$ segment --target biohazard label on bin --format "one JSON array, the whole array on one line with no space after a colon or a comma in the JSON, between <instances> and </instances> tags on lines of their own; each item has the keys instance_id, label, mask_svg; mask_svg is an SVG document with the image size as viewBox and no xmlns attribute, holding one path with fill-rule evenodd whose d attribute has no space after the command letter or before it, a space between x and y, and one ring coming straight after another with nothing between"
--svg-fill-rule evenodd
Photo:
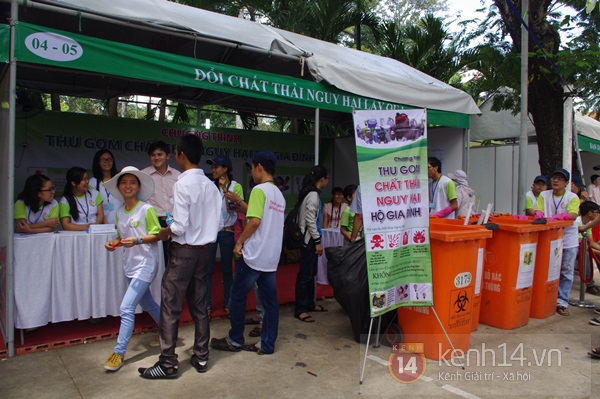
<instances>
[{"instance_id":1,"label":"biohazard label on bin","mask_svg":"<svg viewBox=\"0 0 600 399\"><path fill-rule=\"evenodd\" d=\"M450 303L448 321L448 327L451 329L458 328L466 325L470 325L471 321L473 296L473 286L462 288L450 292Z\"/></svg>"}]
</instances>

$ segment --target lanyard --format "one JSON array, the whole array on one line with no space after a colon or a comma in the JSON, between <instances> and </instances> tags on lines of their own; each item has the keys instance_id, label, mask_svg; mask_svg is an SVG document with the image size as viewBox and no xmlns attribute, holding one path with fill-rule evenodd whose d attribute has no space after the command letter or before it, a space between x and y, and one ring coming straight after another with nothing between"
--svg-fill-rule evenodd
<instances>
[{"instance_id":1,"label":"lanyard","mask_svg":"<svg viewBox=\"0 0 600 399\"><path fill-rule=\"evenodd\" d=\"M434 185L432 181L432 185L433 189L432 194L432 202L435 202L435 200L437 188L441 180L441 176Z\"/></svg>"},{"instance_id":2,"label":"lanyard","mask_svg":"<svg viewBox=\"0 0 600 399\"><path fill-rule=\"evenodd\" d=\"M552 195L552 199L555 209L555 213L553 214L557 215L558 213L558 209L560 205L563 200L566 193L566 190L561 197L560 202L559 200L558 205L554 200L554 195Z\"/></svg>"},{"instance_id":3,"label":"lanyard","mask_svg":"<svg viewBox=\"0 0 600 399\"><path fill-rule=\"evenodd\" d=\"M336 228L340 226L339 225L341 209L342 204L340 204L337 209L337 211L338 212L334 213L335 209L333 209L332 210L332 218L335 223L334 227ZM332 203L332 208L333 208L333 201Z\"/></svg>"},{"instance_id":4,"label":"lanyard","mask_svg":"<svg viewBox=\"0 0 600 399\"><path fill-rule=\"evenodd\" d=\"M79 198L75 197L76 201L78 206L85 215L86 217L86 223L90 222L89 221L89 204L87 201L87 192L88 194L87 190L84 194L84 199L86 206L86 210L84 210L79 200Z\"/></svg>"},{"instance_id":5,"label":"lanyard","mask_svg":"<svg viewBox=\"0 0 600 399\"><path fill-rule=\"evenodd\" d=\"M30 218L31 212L31 208L29 208L28 213L27 220L29 224L37 224L42 216L43 216L43 211L44 207L41 207L41 208L38 213L40 213L39 214L35 221L31 221Z\"/></svg>"},{"instance_id":6,"label":"lanyard","mask_svg":"<svg viewBox=\"0 0 600 399\"><path fill-rule=\"evenodd\" d=\"M110 203L110 195L111 195L109 191L105 188L104 189L104 190L106 194L107 202Z\"/></svg>"}]
</instances>

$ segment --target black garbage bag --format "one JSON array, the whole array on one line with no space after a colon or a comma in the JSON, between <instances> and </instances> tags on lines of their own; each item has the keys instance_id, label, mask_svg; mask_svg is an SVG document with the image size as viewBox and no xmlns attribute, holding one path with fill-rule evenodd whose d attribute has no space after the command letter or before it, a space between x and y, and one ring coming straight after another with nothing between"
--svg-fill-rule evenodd
<instances>
[{"instance_id":1,"label":"black garbage bag","mask_svg":"<svg viewBox=\"0 0 600 399\"><path fill-rule=\"evenodd\" d=\"M334 291L334 297L349 316L354 339L358 342L365 342L368 334L370 321L369 295L365 247L364 242L360 241L340 247L330 247L325 249L328 262L328 280ZM395 321L396 311L391 311L382 316L381 332L385 331L388 326ZM376 330L376 323L372 331Z\"/></svg>"}]
</instances>

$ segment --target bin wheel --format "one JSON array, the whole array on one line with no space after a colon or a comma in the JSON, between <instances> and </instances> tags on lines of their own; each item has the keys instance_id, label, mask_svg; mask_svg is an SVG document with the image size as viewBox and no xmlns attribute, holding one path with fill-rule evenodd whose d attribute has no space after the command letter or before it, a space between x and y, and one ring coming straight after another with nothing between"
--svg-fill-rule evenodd
<instances>
[{"instance_id":1,"label":"bin wheel","mask_svg":"<svg viewBox=\"0 0 600 399\"><path fill-rule=\"evenodd\" d=\"M402 331L398 325L392 322L392 323L388 325L384 332L384 338L381 343L390 347L403 341L403 336Z\"/></svg>"}]
</instances>

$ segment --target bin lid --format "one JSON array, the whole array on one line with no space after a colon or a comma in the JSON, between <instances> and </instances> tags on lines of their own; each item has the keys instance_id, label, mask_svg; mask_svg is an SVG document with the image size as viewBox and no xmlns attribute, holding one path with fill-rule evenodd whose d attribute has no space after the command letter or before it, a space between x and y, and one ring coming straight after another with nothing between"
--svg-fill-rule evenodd
<instances>
[{"instance_id":1,"label":"bin lid","mask_svg":"<svg viewBox=\"0 0 600 399\"><path fill-rule=\"evenodd\" d=\"M503 219L494 219L494 223L498 225L500 230L503 230L518 233L524 233L544 231L551 229L551 227L547 224L531 224L531 222L526 220L514 220L507 219L501 218Z\"/></svg>"},{"instance_id":2,"label":"bin lid","mask_svg":"<svg viewBox=\"0 0 600 399\"><path fill-rule=\"evenodd\" d=\"M478 225L471 225L465 226L441 224L437 223L432 223L430 226L430 238L442 241L451 242L460 241L475 240L491 238L494 232L487 230L484 226Z\"/></svg>"},{"instance_id":3,"label":"bin lid","mask_svg":"<svg viewBox=\"0 0 600 399\"><path fill-rule=\"evenodd\" d=\"M511 223L513 222L528 223L528 221L524 220L514 219L512 215L508 214L494 214L492 220L494 222L506 222ZM547 224L548 228L551 229L565 228L571 226L572 226L573 221L564 221L548 221ZM533 220L533 216L529 216L529 224Z\"/></svg>"},{"instance_id":4,"label":"bin lid","mask_svg":"<svg viewBox=\"0 0 600 399\"><path fill-rule=\"evenodd\" d=\"M548 222L548 226L551 228L557 229L560 228L564 228L568 227L573 226L573 221L566 221L563 220L559 221L550 221Z\"/></svg>"}]
</instances>

